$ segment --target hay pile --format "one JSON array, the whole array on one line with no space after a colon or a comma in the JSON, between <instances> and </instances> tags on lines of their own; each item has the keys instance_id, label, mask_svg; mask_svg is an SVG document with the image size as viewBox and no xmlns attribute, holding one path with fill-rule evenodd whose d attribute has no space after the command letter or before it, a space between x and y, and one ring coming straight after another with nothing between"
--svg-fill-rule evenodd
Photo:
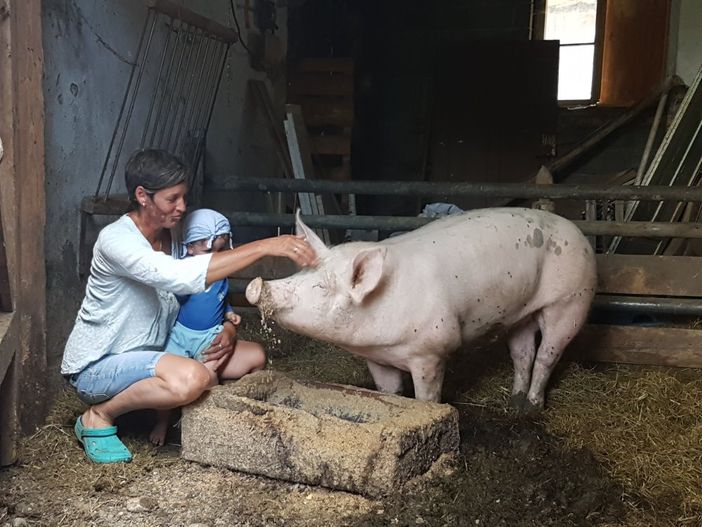
<instances>
[{"instance_id":1,"label":"hay pile","mask_svg":"<svg viewBox=\"0 0 702 527\"><path fill-rule=\"evenodd\" d=\"M575 449L589 449L609 470L614 478L630 491L630 505L635 508L650 507L655 514L674 505L680 524L702 525L702 370L610 364L588 366L575 363L562 363L554 375L547 393L547 409L539 419L549 432L562 438ZM274 366L295 376L372 388L373 383L363 360L328 345L300 337L275 327L281 341L288 344L275 355ZM483 407L497 413L508 413L512 376L511 362L506 353L483 351L457 364L449 364L449 374L462 378L463 393L459 387L451 404Z\"/></svg>"},{"instance_id":2,"label":"hay pile","mask_svg":"<svg viewBox=\"0 0 702 527\"><path fill-rule=\"evenodd\" d=\"M632 512L624 525L702 525L702 370L608 365L589 367L573 363L563 363L554 375L547 396L547 410L538 419L549 433L559 437L573 448L589 450L626 491L625 499ZM96 511L120 500L115 494L155 472L170 468L173 474L184 472L186 465L180 460L177 444L155 449L134 430L124 439L137 461L128 464L96 465L87 463L71 432L74 420L85 408L70 390L58 397L46 424L33 436L22 441L18 470L0 486L0 525L16 508L37 506L38 501L27 501L32 494L42 493L41 507L51 512L52 524L79 524L94 521ZM367 387L373 386L364 361L328 345L300 337L275 328L268 338L273 368L295 377ZM449 402L459 407L463 405L483 407L494 413L507 414L512 375L511 364L505 352L490 361L490 354L479 354L472 362L454 364L448 375L457 385ZM242 338L262 340L257 321L242 331ZM80 515L66 505L72 496L85 496ZM8 502L14 503L12 511L1 506Z\"/></svg>"},{"instance_id":3,"label":"hay pile","mask_svg":"<svg viewBox=\"0 0 702 527\"><path fill-rule=\"evenodd\" d=\"M584 448L592 452L611 474L628 491L627 504L636 518L645 510L648 520L641 525L651 525L650 514L657 518L662 514L667 520L658 519L653 523L662 525L672 516L676 525L702 525L702 370L611 364L583 365L576 363L561 363L554 374L547 392L547 409L538 419L550 433L561 438L575 449ZM502 358L487 364L474 357L470 368L463 365L463 376L469 375L472 367L480 370L475 378L463 384L465 391L457 394L451 404L484 408L496 413L507 413L512 381L511 363L505 353Z\"/></svg>"},{"instance_id":4,"label":"hay pile","mask_svg":"<svg viewBox=\"0 0 702 527\"><path fill-rule=\"evenodd\" d=\"M609 469L614 477L633 493L648 499L654 509L678 502L683 512L678 519L679 523L699 525L702 517L702 372L697 370L625 366L601 366L590 369L570 363L550 393L550 407L544 416L545 424L551 432L564 438L575 447L585 447L592 451Z\"/></svg>"},{"instance_id":5,"label":"hay pile","mask_svg":"<svg viewBox=\"0 0 702 527\"><path fill-rule=\"evenodd\" d=\"M68 495L75 493L114 490L126 484L158 467L166 467L180 461L177 448L159 450L141 437L126 436L122 438L132 453L140 459L140 463L121 463L104 465L85 463L85 456L73 433L73 427L76 417L85 410L85 405L78 399L73 390L66 388L57 397L45 424L31 436L23 439L20 444L17 466L32 472L34 482L45 481L48 488L58 495L61 489L65 489ZM142 427L150 426L154 423L143 414L137 418L144 421Z\"/></svg>"}]
</instances>

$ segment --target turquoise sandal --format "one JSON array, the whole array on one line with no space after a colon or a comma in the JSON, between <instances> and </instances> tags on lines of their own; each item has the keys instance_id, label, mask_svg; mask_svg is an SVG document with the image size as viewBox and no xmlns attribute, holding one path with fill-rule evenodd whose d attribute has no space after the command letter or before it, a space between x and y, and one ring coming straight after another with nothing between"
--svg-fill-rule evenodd
<instances>
[{"instance_id":1,"label":"turquoise sandal","mask_svg":"<svg viewBox=\"0 0 702 527\"><path fill-rule=\"evenodd\" d=\"M83 428L80 415L76 421L74 429L77 439L83 446L86 454L89 459L95 463L109 463L126 462L131 461L132 457L130 452L117 436L117 427L113 426L109 427L96 429L92 428Z\"/></svg>"}]
</instances>

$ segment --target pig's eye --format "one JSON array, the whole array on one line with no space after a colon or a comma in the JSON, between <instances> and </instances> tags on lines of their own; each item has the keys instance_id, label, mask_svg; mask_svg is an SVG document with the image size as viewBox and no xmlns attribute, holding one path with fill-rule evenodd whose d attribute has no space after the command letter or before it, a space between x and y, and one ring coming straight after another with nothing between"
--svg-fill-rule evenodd
<instances>
[{"instance_id":1,"label":"pig's eye","mask_svg":"<svg viewBox=\"0 0 702 527\"><path fill-rule=\"evenodd\" d=\"M313 286L313 288L319 288L323 293L324 294L329 294L332 288L331 286L332 286L330 278L328 275L324 275L322 279Z\"/></svg>"}]
</instances>

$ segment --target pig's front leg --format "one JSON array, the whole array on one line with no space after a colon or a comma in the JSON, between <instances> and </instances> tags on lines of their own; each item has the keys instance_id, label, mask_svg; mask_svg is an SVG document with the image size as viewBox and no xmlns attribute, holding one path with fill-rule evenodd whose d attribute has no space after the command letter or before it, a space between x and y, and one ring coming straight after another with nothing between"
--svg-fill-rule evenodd
<instances>
[{"instance_id":1,"label":"pig's front leg","mask_svg":"<svg viewBox=\"0 0 702 527\"><path fill-rule=\"evenodd\" d=\"M414 386L415 399L436 402L440 402L445 370L445 360L438 356L431 355L413 360L410 364L410 370Z\"/></svg>"},{"instance_id":2,"label":"pig's front leg","mask_svg":"<svg viewBox=\"0 0 702 527\"><path fill-rule=\"evenodd\" d=\"M378 390L386 393L397 394L401 394L403 390L403 372L396 368L379 364L370 360L367 360L367 364L372 377Z\"/></svg>"}]
</instances>

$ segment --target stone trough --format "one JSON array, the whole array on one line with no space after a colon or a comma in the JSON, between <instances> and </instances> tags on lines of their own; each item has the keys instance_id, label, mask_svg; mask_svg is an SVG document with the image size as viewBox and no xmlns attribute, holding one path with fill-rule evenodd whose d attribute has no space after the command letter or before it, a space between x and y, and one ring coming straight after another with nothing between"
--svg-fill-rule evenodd
<instances>
[{"instance_id":1,"label":"stone trough","mask_svg":"<svg viewBox=\"0 0 702 527\"><path fill-rule=\"evenodd\" d=\"M349 386L295 381L277 372L263 371L245 376L242 380L215 387L199 401L183 409L182 428L182 457L192 461L295 482L323 486L373 496L381 496L399 488L409 480L426 472L442 454L457 452L459 440L457 411L449 405L426 402Z\"/></svg>"}]
</instances>

